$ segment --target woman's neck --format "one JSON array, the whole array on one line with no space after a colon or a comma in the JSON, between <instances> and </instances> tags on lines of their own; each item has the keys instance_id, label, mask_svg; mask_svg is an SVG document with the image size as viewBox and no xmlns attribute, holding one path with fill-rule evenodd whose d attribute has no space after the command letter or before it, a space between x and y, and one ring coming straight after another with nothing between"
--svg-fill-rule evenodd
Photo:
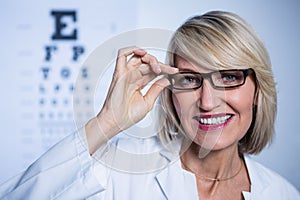
<instances>
[{"instance_id":1,"label":"woman's neck","mask_svg":"<svg viewBox=\"0 0 300 200\"><path fill-rule=\"evenodd\" d=\"M181 159L183 168L195 174L199 198L200 199L244 199L243 196L242 191L250 191L250 181L246 167L243 158L239 158L238 147L238 143L232 146L225 149L219 150L212 150L205 155L207 156L199 155L200 147L193 142L182 154Z\"/></svg>"},{"instance_id":2,"label":"woman's neck","mask_svg":"<svg viewBox=\"0 0 300 200\"><path fill-rule=\"evenodd\" d=\"M181 157L183 166L197 175L204 178L207 177L207 182L210 179L218 179L222 180L233 176L237 172L238 172L241 167L242 163L242 159L239 157L237 145L229 147L225 149L219 150L211 150L206 156L202 157L201 155L199 156L200 147L196 143L192 143L188 149L183 153Z\"/></svg>"}]
</instances>

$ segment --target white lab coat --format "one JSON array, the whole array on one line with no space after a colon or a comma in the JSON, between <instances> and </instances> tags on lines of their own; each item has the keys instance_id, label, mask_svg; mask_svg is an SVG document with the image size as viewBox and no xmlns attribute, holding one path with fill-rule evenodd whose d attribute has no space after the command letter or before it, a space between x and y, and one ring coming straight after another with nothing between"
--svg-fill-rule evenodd
<instances>
[{"instance_id":1,"label":"white lab coat","mask_svg":"<svg viewBox=\"0 0 300 200\"><path fill-rule=\"evenodd\" d=\"M141 139L126 137L120 137L114 140L108 145L99 150L95 155L90 156L87 149L85 135L82 130L80 134L75 133L67 137L52 148L43 155L24 172L9 180L0 187L0 199L16 200L20 199L24 200L28 199L33 200L55 199L70 200L76 199L123 200L181 200L185 199L192 200L198 198L195 176L191 173L181 168L181 163L176 152L171 153L163 148L155 136L145 139ZM268 199L277 200L300 200L299 192L289 183L277 174L259 164L246 156L245 159L251 182L251 192L243 192L245 200L264 200ZM129 158L133 151L138 151L142 155L151 159L140 162ZM129 152L124 161L119 163L122 158L124 152ZM152 152L158 152L154 157L148 157ZM119 153L117 149L122 149L123 153ZM104 157L105 159L99 160Z\"/></svg>"}]
</instances>

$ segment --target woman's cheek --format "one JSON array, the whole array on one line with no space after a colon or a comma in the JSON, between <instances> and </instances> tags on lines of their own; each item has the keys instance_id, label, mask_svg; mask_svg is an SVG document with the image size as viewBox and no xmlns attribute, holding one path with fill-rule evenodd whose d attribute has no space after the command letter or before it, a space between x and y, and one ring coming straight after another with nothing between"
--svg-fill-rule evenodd
<instances>
[{"instance_id":1,"label":"woman's cheek","mask_svg":"<svg viewBox=\"0 0 300 200\"><path fill-rule=\"evenodd\" d=\"M172 96L173 104L176 110L178 117L181 118L181 107L176 95L174 94L172 94Z\"/></svg>"}]
</instances>

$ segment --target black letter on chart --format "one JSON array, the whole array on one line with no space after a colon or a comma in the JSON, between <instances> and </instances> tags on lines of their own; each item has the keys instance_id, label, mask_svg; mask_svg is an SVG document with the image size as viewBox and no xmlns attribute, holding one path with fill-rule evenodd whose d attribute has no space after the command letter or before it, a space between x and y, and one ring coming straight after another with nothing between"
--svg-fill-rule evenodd
<instances>
[{"instance_id":1,"label":"black letter on chart","mask_svg":"<svg viewBox=\"0 0 300 200\"><path fill-rule=\"evenodd\" d=\"M49 67L42 67L41 70L43 75L43 79L47 80L46 79L48 78L50 69Z\"/></svg>"},{"instance_id":2,"label":"black letter on chart","mask_svg":"<svg viewBox=\"0 0 300 200\"><path fill-rule=\"evenodd\" d=\"M78 61L79 56L83 54L84 52L84 47L80 46L74 46L73 49L73 59L72 57L73 61Z\"/></svg>"},{"instance_id":3,"label":"black letter on chart","mask_svg":"<svg viewBox=\"0 0 300 200\"><path fill-rule=\"evenodd\" d=\"M67 28L69 24L63 21L62 19L67 17L72 19L73 23L77 21L76 17L76 13L73 9L73 11L52 11L51 14L55 19L55 31L51 38L54 40L76 40L77 38L77 29L74 28L73 30L67 32L70 32L68 33L63 33L66 31L62 31Z\"/></svg>"},{"instance_id":4,"label":"black letter on chart","mask_svg":"<svg viewBox=\"0 0 300 200\"><path fill-rule=\"evenodd\" d=\"M57 49L57 47L55 46L45 46L46 55L45 58L46 61L50 61L52 57L52 52L56 51Z\"/></svg>"}]
</instances>

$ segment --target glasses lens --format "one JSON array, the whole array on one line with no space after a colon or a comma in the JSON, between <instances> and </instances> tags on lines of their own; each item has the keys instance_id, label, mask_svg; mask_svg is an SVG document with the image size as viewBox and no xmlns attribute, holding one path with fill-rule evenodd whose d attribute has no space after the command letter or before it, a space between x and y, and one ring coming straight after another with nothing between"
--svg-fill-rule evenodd
<instances>
[{"instance_id":1,"label":"glasses lens","mask_svg":"<svg viewBox=\"0 0 300 200\"><path fill-rule=\"evenodd\" d=\"M179 74L174 74L172 79L173 87L177 89L191 89L196 88L201 86L202 82L202 78L200 74L186 73L177 73Z\"/></svg>"},{"instance_id":2,"label":"glasses lens","mask_svg":"<svg viewBox=\"0 0 300 200\"><path fill-rule=\"evenodd\" d=\"M238 86L243 84L245 80L244 72L240 70L225 70L223 71L219 71L212 74L212 78L211 76L213 82L216 87L231 87Z\"/></svg>"}]
</instances>

